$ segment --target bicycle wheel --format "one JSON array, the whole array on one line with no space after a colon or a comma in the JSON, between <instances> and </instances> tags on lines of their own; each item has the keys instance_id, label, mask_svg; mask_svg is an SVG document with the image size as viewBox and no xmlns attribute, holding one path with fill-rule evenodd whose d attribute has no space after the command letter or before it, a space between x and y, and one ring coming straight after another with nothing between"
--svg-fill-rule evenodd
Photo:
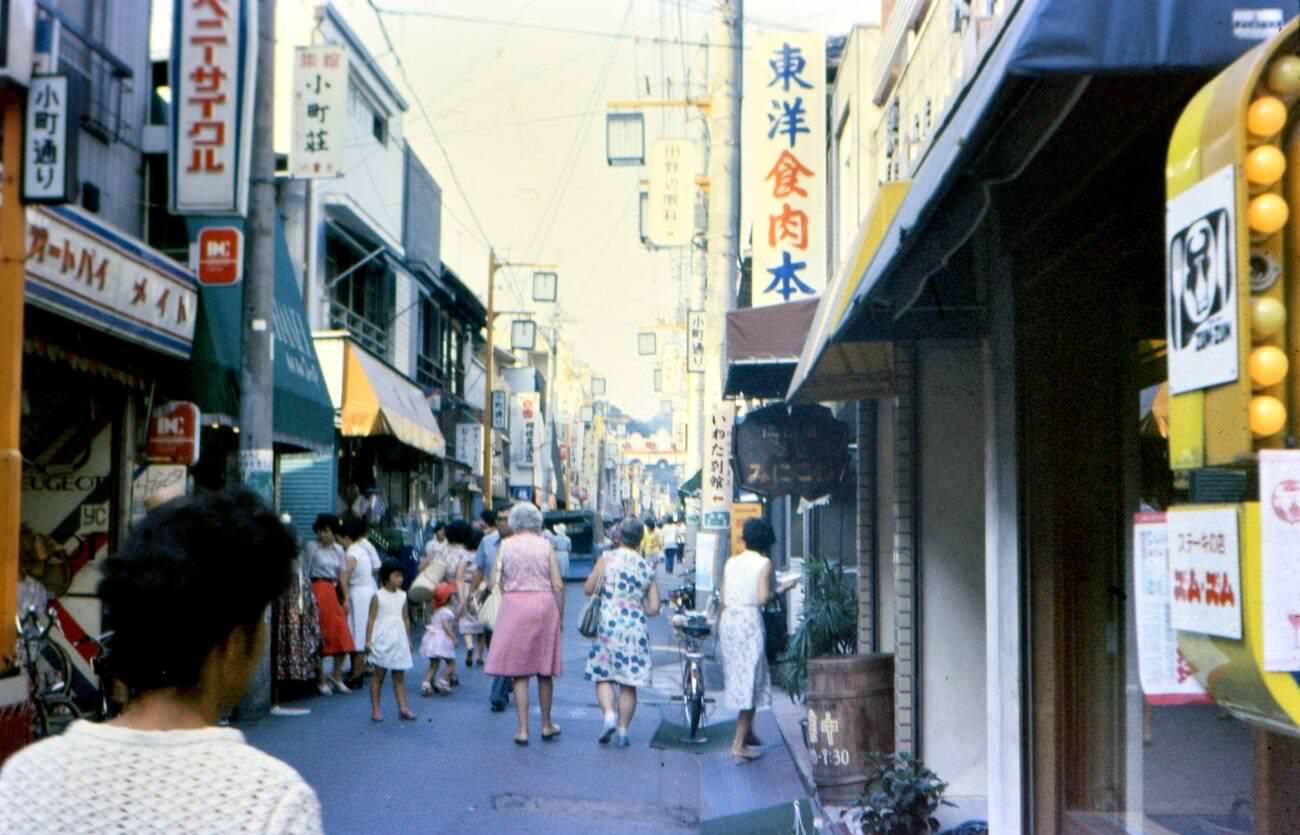
<instances>
[{"instance_id":1,"label":"bicycle wheel","mask_svg":"<svg viewBox=\"0 0 1300 835\"><path fill-rule=\"evenodd\" d=\"M69 698L62 696L51 696L35 701L34 731L36 736L42 738L60 734L74 721L82 717L81 709Z\"/></svg>"},{"instance_id":2,"label":"bicycle wheel","mask_svg":"<svg viewBox=\"0 0 1300 835\"><path fill-rule=\"evenodd\" d=\"M696 736L703 718L704 710L704 689L699 668L695 667L691 671L685 689L685 697L684 705L687 723L690 731L689 735L692 740Z\"/></svg>"},{"instance_id":3,"label":"bicycle wheel","mask_svg":"<svg viewBox=\"0 0 1300 835\"><path fill-rule=\"evenodd\" d=\"M36 682L39 691L45 693L59 693L70 694L72 682L73 666L71 658L63 647L49 639L42 647L35 660Z\"/></svg>"}]
</instances>

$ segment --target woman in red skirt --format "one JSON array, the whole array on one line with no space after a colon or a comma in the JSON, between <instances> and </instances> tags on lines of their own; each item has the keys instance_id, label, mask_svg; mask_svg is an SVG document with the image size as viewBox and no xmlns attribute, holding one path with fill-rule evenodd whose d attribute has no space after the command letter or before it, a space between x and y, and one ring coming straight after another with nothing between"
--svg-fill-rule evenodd
<instances>
[{"instance_id":1,"label":"woman in red skirt","mask_svg":"<svg viewBox=\"0 0 1300 835\"><path fill-rule=\"evenodd\" d=\"M317 539L305 545L306 566L318 607L323 646L322 655L333 658L332 675L327 679L323 659L319 668L318 689L325 696L332 692L347 693L351 690L341 679L344 658L356 650L345 613L348 589L346 585L340 585L339 578L344 565L344 549L334 540L341 524L336 516L321 513L312 525Z\"/></svg>"}]
</instances>

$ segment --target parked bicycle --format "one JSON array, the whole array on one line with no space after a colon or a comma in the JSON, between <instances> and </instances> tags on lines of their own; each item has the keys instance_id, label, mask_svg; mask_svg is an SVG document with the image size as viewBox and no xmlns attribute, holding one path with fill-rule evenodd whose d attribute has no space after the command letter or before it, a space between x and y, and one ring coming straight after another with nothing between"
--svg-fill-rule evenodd
<instances>
[{"instance_id":1,"label":"parked bicycle","mask_svg":"<svg viewBox=\"0 0 1300 835\"><path fill-rule=\"evenodd\" d=\"M52 607L48 608L43 621L37 609L33 606L17 620L19 640L19 658L28 676L33 708L33 737L37 739L59 734L73 721L82 716L82 711L70 694L70 684L72 680L72 660L63 648L50 639L50 632L58 626L58 612Z\"/></svg>"}]
</instances>

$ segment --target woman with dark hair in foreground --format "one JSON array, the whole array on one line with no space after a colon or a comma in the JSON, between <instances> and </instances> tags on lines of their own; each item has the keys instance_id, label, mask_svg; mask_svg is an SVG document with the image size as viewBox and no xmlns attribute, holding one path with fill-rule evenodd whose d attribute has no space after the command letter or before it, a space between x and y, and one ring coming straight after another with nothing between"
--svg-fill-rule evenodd
<instances>
[{"instance_id":1,"label":"woman with dark hair in foreground","mask_svg":"<svg viewBox=\"0 0 1300 835\"><path fill-rule=\"evenodd\" d=\"M243 490L178 499L153 510L133 531L121 550L106 560L98 592L113 627L112 672L131 693L122 715L105 724L75 721L63 735L38 742L10 757L0 775L0 832L39 835L46 833L191 833L234 832L303 835L322 832L318 797L292 767L246 744L240 731L216 726L220 717L237 705L253 676L267 641L266 608L290 583L296 539L257 495Z\"/></svg>"}]
</instances>

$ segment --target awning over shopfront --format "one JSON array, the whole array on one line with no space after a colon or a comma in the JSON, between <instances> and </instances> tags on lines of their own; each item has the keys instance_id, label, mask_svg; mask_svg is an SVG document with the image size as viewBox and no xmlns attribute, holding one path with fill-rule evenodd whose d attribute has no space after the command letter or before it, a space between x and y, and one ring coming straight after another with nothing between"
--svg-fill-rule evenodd
<instances>
[{"instance_id":1,"label":"awning over shopfront","mask_svg":"<svg viewBox=\"0 0 1300 835\"><path fill-rule=\"evenodd\" d=\"M786 392L811 326L818 302L813 299L763 307L742 309L727 313L726 342L728 368L723 395L763 398L783 397Z\"/></svg>"},{"instance_id":2,"label":"awning over shopfront","mask_svg":"<svg viewBox=\"0 0 1300 835\"><path fill-rule=\"evenodd\" d=\"M305 449L329 450L334 444L334 410L310 336L296 274L281 223L277 219L276 230L273 405L273 437L276 442ZM239 413L239 382L242 357L243 283L229 286L200 286L200 313L195 330L195 345L191 361L192 393L205 418L236 424ZM199 218L191 227L191 236L205 225L228 225L228 218L206 222Z\"/></svg>"},{"instance_id":3,"label":"awning over shopfront","mask_svg":"<svg viewBox=\"0 0 1300 835\"><path fill-rule=\"evenodd\" d=\"M351 342L346 331L315 334L316 348L328 373L326 380L331 396L340 413L340 433L346 437L391 436L411 447L440 458L447 457L446 442L428 402L420 388L382 361Z\"/></svg>"},{"instance_id":4,"label":"awning over shopfront","mask_svg":"<svg viewBox=\"0 0 1300 835\"><path fill-rule=\"evenodd\" d=\"M686 497L697 497L700 493L702 481L702 470L697 472L679 486L678 491L679 495Z\"/></svg>"},{"instance_id":5,"label":"awning over shopfront","mask_svg":"<svg viewBox=\"0 0 1300 835\"><path fill-rule=\"evenodd\" d=\"M991 202L988 185L1016 177L1017 166L1043 146L1084 91L1090 77L1143 73L1181 73L1222 68L1281 26L1276 0L1246 0L1226 6L1218 0L1090 0L1022 0L1007 12L1005 24L985 50L976 71L957 91L935 129L933 140L914 169L912 182L884 185L870 216L825 295L787 396L788 400L853 399L852 387L827 385L819 392L814 385L818 379L848 381L842 372L859 367L850 360L869 339L892 339L895 326L923 296L931 278L945 268L983 220ZM1053 106L1024 108L1018 132L1037 139L1016 158L985 154L985 141L1003 121L994 116L1010 100L1024 96L1034 78L1059 79L1054 87L1041 87L1039 101ZM955 315L944 316L941 311L911 335L970 335L970 319ZM833 343L849 356L827 359ZM888 191L890 185L900 186L904 193Z\"/></svg>"}]
</instances>

